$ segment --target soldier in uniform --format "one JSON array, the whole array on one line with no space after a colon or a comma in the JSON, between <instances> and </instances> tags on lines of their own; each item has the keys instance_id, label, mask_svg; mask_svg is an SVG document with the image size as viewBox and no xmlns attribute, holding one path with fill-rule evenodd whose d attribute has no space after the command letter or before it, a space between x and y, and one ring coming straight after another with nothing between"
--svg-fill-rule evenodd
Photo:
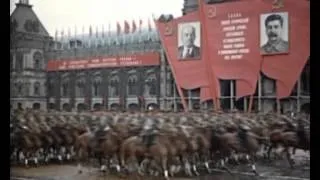
<instances>
[{"instance_id":1,"label":"soldier in uniform","mask_svg":"<svg viewBox=\"0 0 320 180\"><path fill-rule=\"evenodd\" d=\"M280 53L287 52L289 46L287 41L283 40L282 36L283 30L283 21L284 21L282 16L278 14L272 14L268 16L265 21L265 25L266 33L268 37L268 40L266 44L265 44L261 47L261 51L265 54Z\"/></svg>"},{"instance_id":2,"label":"soldier in uniform","mask_svg":"<svg viewBox=\"0 0 320 180\"><path fill-rule=\"evenodd\" d=\"M297 133L297 137L298 136L300 141L305 141L306 137L305 128L303 122L304 121L300 118L298 121Z\"/></svg>"},{"instance_id":3,"label":"soldier in uniform","mask_svg":"<svg viewBox=\"0 0 320 180\"><path fill-rule=\"evenodd\" d=\"M156 128L156 124L152 122L152 120L151 119L147 119L144 124L143 128L140 134L140 136L142 139L143 145L144 143L147 147L149 146L153 143L153 139L157 133L158 132Z\"/></svg>"},{"instance_id":4,"label":"soldier in uniform","mask_svg":"<svg viewBox=\"0 0 320 180\"><path fill-rule=\"evenodd\" d=\"M103 117L101 117L97 128L94 134L95 134L95 136L98 140L102 140L104 137L106 133L106 130L107 132L110 128L107 123L107 119Z\"/></svg>"},{"instance_id":5,"label":"soldier in uniform","mask_svg":"<svg viewBox=\"0 0 320 180\"><path fill-rule=\"evenodd\" d=\"M246 143L247 132L250 130L250 127L246 125L242 124L239 126L239 129L238 136L242 145Z\"/></svg>"}]
</instances>

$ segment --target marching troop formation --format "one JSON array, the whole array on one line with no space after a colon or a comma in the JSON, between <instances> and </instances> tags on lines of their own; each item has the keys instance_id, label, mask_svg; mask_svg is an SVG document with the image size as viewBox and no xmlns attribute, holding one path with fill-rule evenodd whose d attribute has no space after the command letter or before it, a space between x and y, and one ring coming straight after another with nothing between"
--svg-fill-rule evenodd
<instances>
[{"instance_id":1,"label":"marching troop formation","mask_svg":"<svg viewBox=\"0 0 320 180\"><path fill-rule=\"evenodd\" d=\"M310 135L309 130L309 117L305 114L278 115L274 114L246 114L237 112L227 113L165 113L161 112L131 113L96 112L88 113L39 112L16 112L11 115L10 121L11 157L15 163L24 163L26 167L32 162L36 165L48 163L54 158L61 162L68 161L77 161L79 173L82 173L82 165L86 164L92 159L97 159L103 172L114 168L119 172L147 174L152 175L162 175L167 178L181 172L190 176L199 175L199 166L205 168L209 173L213 166L222 168L229 171L227 167L229 163L250 163L252 171L257 174L255 162L261 154L270 160L273 150L281 146L291 167L295 164L291 156L298 149L309 150Z\"/></svg>"}]
</instances>

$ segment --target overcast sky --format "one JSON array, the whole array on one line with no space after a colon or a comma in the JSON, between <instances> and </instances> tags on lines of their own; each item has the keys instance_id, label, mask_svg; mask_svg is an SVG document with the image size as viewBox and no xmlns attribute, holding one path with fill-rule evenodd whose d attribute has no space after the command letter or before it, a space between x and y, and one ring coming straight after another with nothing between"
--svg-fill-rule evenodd
<instances>
[{"instance_id":1,"label":"overcast sky","mask_svg":"<svg viewBox=\"0 0 320 180\"><path fill-rule=\"evenodd\" d=\"M100 30L104 24L105 32L108 28L108 24L111 23L111 29L116 30L116 22L119 21L123 25L123 21L127 19L130 23L135 19L138 25L139 19L143 19L143 24L146 28L148 23L148 18L152 19L152 13L156 16L163 14L172 14L176 17L182 14L181 10L183 7L183 0L29 0L29 4L33 5L33 9L38 16L40 20L49 32L51 36L54 36L56 30L60 31L65 28L65 33L69 27L73 33L76 25L78 34L82 33L82 27L85 26L85 32L87 33L91 24L95 33L96 25ZM15 4L20 0L10 0L10 15L15 8Z\"/></svg>"}]
</instances>

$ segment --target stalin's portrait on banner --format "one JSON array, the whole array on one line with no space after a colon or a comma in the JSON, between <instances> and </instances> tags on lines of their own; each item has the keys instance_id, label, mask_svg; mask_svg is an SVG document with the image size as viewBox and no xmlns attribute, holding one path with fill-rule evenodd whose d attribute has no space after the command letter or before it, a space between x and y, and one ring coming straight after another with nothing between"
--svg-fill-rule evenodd
<instances>
[{"instance_id":1,"label":"stalin's portrait on banner","mask_svg":"<svg viewBox=\"0 0 320 180\"><path fill-rule=\"evenodd\" d=\"M179 60L183 60L200 59L201 45L201 35L200 22L189 22L187 23L182 23L178 24L178 38L177 36L178 42L178 58Z\"/></svg>"},{"instance_id":2,"label":"stalin's portrait on banner","mask_svg":"<svg viewBox=\"0 0 320 180\"><path fill-rule=\"evenodd\" d=\"M286 12L281 12L277 13L273 13L263 14L260 17L260 45L261 53L262 55L275 54L288 53L289 49L289 38L288 17L288 13Z\"/></svg>"}]
</instances>

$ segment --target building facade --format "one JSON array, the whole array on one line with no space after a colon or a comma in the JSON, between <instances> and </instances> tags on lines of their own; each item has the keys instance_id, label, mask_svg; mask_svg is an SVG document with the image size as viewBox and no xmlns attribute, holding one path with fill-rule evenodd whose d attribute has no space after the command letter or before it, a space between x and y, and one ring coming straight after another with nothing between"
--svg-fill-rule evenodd
<instances>
[{"instance_id":1,"label":"building facade","mask_svg":"<svg viewBox=\"0 0 320 180\"><path fill-rule=\"evenodd\" d=\"M21 108L26 107L38 109L41 108L46 109L47 102L46 97L46 53L49 48L49 43L52 39L32 9L32 5L29 5L28 0L22 0L16 4L16 8L11 15L10 20L11 20L10 29L10 38L11 40L10 47L10 100L12 108Z\"/></svg>"},{"instance_id":2,"label":"building facade","mask_svg":"<svg viewBox=\"0 0 320 180\"><path fill-rule=\"evenodd\" d=\"M178 95L172 74L156 30L143 29L135 33L119 35L113 32L107 36L101 35L83 34L75 36L61 36L53 41L45 30L36 16L42 33L27 32L25 29L28 19L18 16L21 9L27 9L32 12L31 5L21 0L11 17L14 26L14 19L20 24L20 29L15 30L12 34L23 34L12 39L11 56L12 67L11 80L11 105L15 108L19 107L28 108L53 109L66 111L77 110L85 110L102 109L113 110L146 109L150 107L176 111L182 110L181 99ZM253 106L254 111L299 111L308 109L310 100L309 70L311 66L307 63L290 97L280 101L276 101L275 90L275 81L261 74L254 97ZM159 63L146 65L148 64L84 68L45 69L50 63L61 62L69 63L105 57L112 57L125 58L135 56L142 56L152 53ZM236 100L235 93L235 84L233 80L221 81L221 107L226 110L235 109L246 110L250 101L247 97ZM186 90L184 92L190 110L207 109L211 110L213 105L212 101L200 102L200 89ZM183 14L191 12L197 9L197 0L185 0Z\"/></svg>"}]
</instances>

